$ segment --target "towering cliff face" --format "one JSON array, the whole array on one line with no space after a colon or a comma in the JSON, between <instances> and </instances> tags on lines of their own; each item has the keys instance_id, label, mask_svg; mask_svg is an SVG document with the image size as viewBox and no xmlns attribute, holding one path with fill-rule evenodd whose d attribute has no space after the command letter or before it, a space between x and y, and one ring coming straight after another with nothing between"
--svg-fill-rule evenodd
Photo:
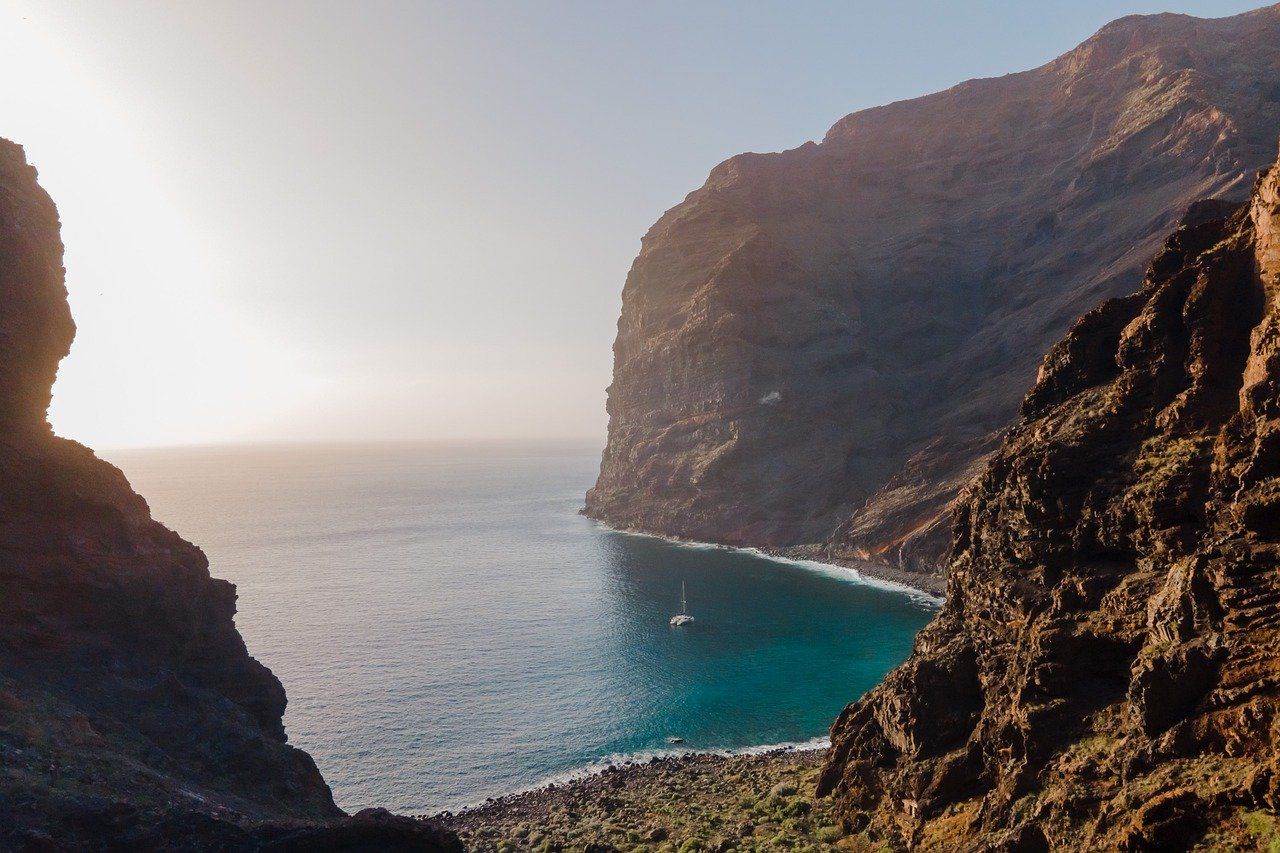
<instances>
[{"instance_id":1,"label":"towering cliff face","mask_svg":"<svg viewBox=\"0 0 1280 853\"><path fill-rule=\"evenodd\" d=\"M1089 311L1046 357L1017 425L958 504L947 603L936 621L920 634L911 659L837 720L822 790L836 794L845 818L896 844L944 849L1185 849L1202 840L1213 849L1269 849L1280 840L1280 515L1280 172L1280 165L1260 180L1250 202L1232 213L1221 202L1196 205L1153 262L1140 291Z\"/></svg>"},{"instance_id":2,"label":"towering cliff face","mask_svg":"<svg viewBox=\"0 0 1280 853\"><path fill-rule=\"evenodd\" d=\"M821 142L778 154L743 154L716 167L705 184L662 217L647 234L625 285L609 399L609 443L586 512L615 526L721 543L775 546L826 542L832 554L935 568L950 545L947 506L1011 422L1040 357L1082 312L1110 296L1131 292L1169 229L1191 201L1212 197L1243 199L1255 171L1270 162L1280 121L1280 6L1232 18L1209 21L1171 14L1121 19L1061 58L1033 71L966 83L939 94L856 113L838 122Z\"/></svg>"},{"instance_id":3,"label":"towering cliff face","mask_svg":"<svg viewBox=\"0 0 1280 853\"><path fill-rule=\"evenodd\" d=\"M66 299L57 213L18 146L0 139L0 849L146 848L195 847L298 849L439 849L445 837L425 824L372 812L349 820L334 804L327 786L308 754L287 745L282 720L286 696L277 678L249 654L234 625L235 588L210 576L202 551L151 519L146 504L116 468L97 458L87 447L52 435L45 414L59 361L68 351L74 331Z\"/></svg>"}]
</instances>

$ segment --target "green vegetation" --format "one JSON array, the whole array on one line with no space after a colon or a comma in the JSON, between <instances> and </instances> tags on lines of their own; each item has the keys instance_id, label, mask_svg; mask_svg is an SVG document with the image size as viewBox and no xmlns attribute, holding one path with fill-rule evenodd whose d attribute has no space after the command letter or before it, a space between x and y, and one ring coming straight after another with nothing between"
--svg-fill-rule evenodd
<instances>
[{"instance_id":1,"label":"green vegetation","mask_svg":"<svg viewBox=\"0 0 1280 853\"><path fill-rule=\"evenodd\" d=\"M1246 812L1241 816L1246 829L1258 844L1258 849L1267 851L1267 853L1280 853L1280 822L1275 815L1262 811L1255 810Z\"/></svg>"},{"instance_id":2,"label":"green vegetation","mask_svg":"<svg viewBox=\"0 0 1280 853\"><path fill-rule=\"evenodd\" d=\"M781 752L772 755L728 758L695 756L630 767L566 785L509 798L471 812L447 817L445 822L461 836L470 849L485 851L592 851L653 851L657 853L684 853L726 851L868 851L873 849L863 837L845 835L834 814L831 801L813 797L822 752Z\"/></svg>"}]
</instances>

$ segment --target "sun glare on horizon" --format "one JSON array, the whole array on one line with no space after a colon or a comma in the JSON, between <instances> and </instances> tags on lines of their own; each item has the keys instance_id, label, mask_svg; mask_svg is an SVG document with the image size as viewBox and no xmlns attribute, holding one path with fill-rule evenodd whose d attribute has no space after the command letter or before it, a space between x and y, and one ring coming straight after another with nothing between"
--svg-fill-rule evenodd
<instances>
[{"instance_id":1,"label":"sun glare on horizon","mask_svg":"<svg viewBox=\"0 0 1280 853\"><path fill-rule=\"evenodd\" d=\"M70 301L79 332L56 385L50 419L58 432L100 448L235 442L602 438L619 294L643 232L723 159L741 150L781 151L821 137L831 123L851 110L940 89L964 79L1036 66L1082 39L1124 5L1100 0L1053 14L1037 8L969 10L962 38L944 16L922 20L911 9L860 4L788 14L777 4L658 4L650 14L569 1L540 4L144 2L124 4L13 0L0 7L0 69L19 85L0 87L3 135L23 145L61 213ZM922 26L933 35L927 62L890 48L918 37ZM1222 14L1240 4L1200 3Z\"/></svg>"}]
</instances>

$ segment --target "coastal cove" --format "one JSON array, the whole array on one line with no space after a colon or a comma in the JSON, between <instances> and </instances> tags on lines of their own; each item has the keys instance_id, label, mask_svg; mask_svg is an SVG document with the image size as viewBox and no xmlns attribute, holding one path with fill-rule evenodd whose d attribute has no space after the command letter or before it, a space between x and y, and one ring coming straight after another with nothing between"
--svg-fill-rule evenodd
<instances>
[{"instance_id":1,"label":"coastal cove","mask_svg":"<svg viewBox=\"0 0 1280 853\"><path fill-rule=\"evenodd\" d=\"M10 126L0 141L0 851L278 853L1280 853L1280 3L1248 11L1247 0L1190 0L1171 12L1150 4L735 4L316 4L10 4Z\"/></svg>"},{"instance_id":2,"label":"coastal cove","mask_svg":"<svg viewBox=\"0 0 1280 853\"><path fill-rule=\"evenodd\" d=\"M351 811L375 804L410 814L457 808L627 761L693 751L749 752L781 744L820 744L836 714L909 654L915 633L936 613L938 599L822 563L612 531L576 514L599 459L591 445L543 444L333 447L226 447L106 453L148 498L156 517L202 546L216 572L239 587L237 624L254 654L287 685L289 741L313 754L341 806ZM697 622L683 630L666 624L678 607L682 580Z\"/></svg>"}]
</instances>

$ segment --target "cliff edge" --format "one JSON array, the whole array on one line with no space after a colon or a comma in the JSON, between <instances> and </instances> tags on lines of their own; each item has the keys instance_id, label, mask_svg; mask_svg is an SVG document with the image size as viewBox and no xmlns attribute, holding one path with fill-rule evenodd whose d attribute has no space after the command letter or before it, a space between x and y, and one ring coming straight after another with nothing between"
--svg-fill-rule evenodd
<instances>
[{"instance_id":1,"label":"cliff edge","mask_svg":"<svg viewBox=\"0 0 1280 853\"><path fill-rule=\"evenodd\" d=\"M912 658L836 721L820 791L836 796L844 820L899 848L1045 850L1275 849L1280 843L1280 391L1280 164L1259 179L1248 203L1238 207L1216 201L1194 206L1154 260L1139 291L1090 310L1046 356L1016 425L957 505L947 604L918 638Z\"/></svg>"},{"instance_id":2,"label":"cliff edge","mask_svg":"<svg viewBox=\"0 0 1280 853\"><path fill-rule=\"evenodd\" d=\"M1144 268L1188 205L1202 198L1244 199L1256 171L1271 163L1280 116L1280 6L1211 21L1182 15L1133 16L1114 22L1075 49L1037 70L968 82L944 92L855 113L836 123L822 141L777 154L740 154L715 167L704 185L662 216L645 237L625 283L608 398L609 436L597 483L587 496L586 513L615 527L724 544L780 548L809 545L809 557L877 562L920 572L940 572L950 547L949 507L1012 422L1041 357L1089 307L1137 288Z\"/></svg>"},{"instance_id":3,"label":"cliff edge","mask_svg":"<svg viewBox=\"0 0 1280 853\"><path fill-rule=\"evenodd\" d=\"M282 719L287 697L278 679L249 654L234 625L235 587L211 576L203 552L157 522L120 471L80 444L54 436L45 417L59 361L67 354L75 332L67 302L58 214L19 145L0 139L0 848L9 849L392 849L449 850L450 837L429 825L374 810L349 819L334 803L328 787L308 754L287 744Z\"/></svg>"}]
</instances>

